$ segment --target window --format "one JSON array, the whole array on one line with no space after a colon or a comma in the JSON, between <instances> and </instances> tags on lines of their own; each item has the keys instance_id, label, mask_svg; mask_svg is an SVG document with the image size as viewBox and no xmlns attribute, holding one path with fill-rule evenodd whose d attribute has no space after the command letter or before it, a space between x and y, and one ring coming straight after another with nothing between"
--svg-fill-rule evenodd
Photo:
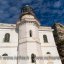
<instances>
[{"instance_id":1,"label":"window","mask_svg":"<svg viewBox=\"0 0 64 64\"><path fill-rule=\"evenodd\" d=\"M35 54L31 54L31 62L34 63L36 62L36 55Z\"/></svg>"},{"instance_id":2,"label":"window","mask_svg":"<svg viewBox=\"0 0 64 64\"><path fill-rule=\"evenodd\" d=\"M43 35L44 42L48 42L47 36L45 35Z\"/></svg>"},{"instance_id":3,"label":"window","mask_svg":"<svg viewBox=\"0 0 64 64\"><path fill-rule=\"evenodd\" d=\"M50 52L47 52L47 54L50 54Z\"/></svg>"},{"instance_id":4,"label":"window","mask_svg":"<svg viewBox=\"0 0 64 64\"><path fill-rule=\"evenodd\" d=\"M10 34L8 33L6 33L4 38L4 42L9 42L10 38Z\"/></svg>"},{"instance_id":5,"label":"window","mask_svg":"<svg viewBox=\"0 0 64 64\"><path fill-rule=\"evenodd\" d=\"M1 56L7 56L9 55L5 53Z\"/></svg>"},{"instance_id":6,"label":"window","mask_svg":"<svg viewBox=\"0 0 64 64\"><path fill-rule=\"evenodd\" d=\"M31 30L29 31L30 37L32 37L32 31Z\"/></svg>"}]
</instances>

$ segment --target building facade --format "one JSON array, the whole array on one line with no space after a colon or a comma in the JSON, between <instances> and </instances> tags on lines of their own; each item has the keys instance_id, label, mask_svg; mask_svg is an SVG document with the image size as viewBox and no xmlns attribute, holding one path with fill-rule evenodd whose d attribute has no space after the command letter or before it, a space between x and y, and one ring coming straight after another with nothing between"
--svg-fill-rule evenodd
<instances>
[{"instance_id":1,"label":"building facade","mask_svg":"<svg viewBox=\"0 0 64 64\"><path fill-rule=\"evenodd\" d=\"M4 60L5 58L0 60L0 63L3 64L62 64L60 59L59 56L56 45L54 40L53 33L53 29L50 27L40 26L40 24L35 15L31 7L27 5L22 8L22 13L20 17L20 18L19 22L18 20L16 24L2 24L1 22L0 27L0 54L1 58L4 57L8 57L8 59ZM23 58L18 58L21 57L28 57L28 59L26 58L27 59ZM19 57L16 59L14 58Z\"/></svg>"}]
</instances>

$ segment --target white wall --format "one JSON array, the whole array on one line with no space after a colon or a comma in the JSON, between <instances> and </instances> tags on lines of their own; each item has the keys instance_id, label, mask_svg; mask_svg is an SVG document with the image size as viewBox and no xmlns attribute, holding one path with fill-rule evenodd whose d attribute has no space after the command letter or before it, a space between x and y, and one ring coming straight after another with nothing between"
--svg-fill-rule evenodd
<instances>
[{"instance_id":1,"label":"white wall","mask_svg":"<svg viewBox=\"0 0 64 64\"><path fill-rule=\"evenodd\" d=\"M6 48L2 47L4 48L0 47L0 58L1 56L0 60L0 64L17 64L17 59L14 59L14 57L17 57L17 47L10 47ZM5 53L9 55L7 56L9 59L5 60L1 57L5 57L3 56L2 55L4 54L5 54ZM9 58L11 57L12 59Z\"/></svg>"},{"instance_id":2,"label":"white wall","mask_svg":"<svg viewBox=\"0 0 64 64\"><path fill-rule=\"evenodd\" d=\"M17 57L17 52L18 40L18 32L17 34L16 29L12 28L3 28L5 29L0 29L0 56L3 57L2 55L5 53L9 55L7 56L11 56L12 58ZM9 60L11 59L7 60L0 59L0 63L3 64L17 64L17 60L15 59ZM10 42L4 42L4 38L6 33L9 33L10 35Z\"/></svg>"},{"instance_id":3,"label":"white wall","mask_svg":"<svg viewBox=\"0 0 64 64\"><path fill-rule=\"evenodd\" d=\"M36 23L31 22L27 22L21 25L20 23L19 30L19 51L18 49L19 55L23 56L27 56L26 55L30 58L29 59L26 63L26 60L18 61L18 64L32 64L31 59L31 55L32 53L36 55L37 56L38 56L42 55L41 51L42 53L41 48L41 46L39 40L39 36L38 27L34 24ZM32 37L30 37L30 32L29 34L30 29L32 32ZM40 60L39 60L35 62L37 63L35 64L40 64Z\"/></svg>"},{"instance_id":4,"label":"white wall","mask_svg":"<svg viewBox=\"0 0 64 64\"><path fill-rule=\"evenodd\" d=\"M18 51L20 51L20 53L19 53L21 56L25 54L26 56L29 55L30 56L33 51L35 54L40 56L42 51L42 55L43 57L48 56L46 53L49 52L51 53L51 56L55 56L59 57L57 49L55 43L54 38L52 32L52 30L49 30L45 29L47 30L43 30L39 31L41 30L38 31L38 29L35 25L34 23L27 23L22 25L21 25L19 29L20 31L19 37L19 41L21 44L17 52L18 42L18 33L17 33L15 28L10 28L2 29L4 28L1 29L0 27L0 56L1 56L5 53L9 54L7 55L9 56L13 56L11 57L17 56ZM6 33L10 33L10 42L4 42L4 37ZM17 64L17 60L9 60L5 63L8 64ZM43 36L43 35L47 35L48 41L48 43L44 43ZM55 60L51 62L53 62L53 64L61 64L61 61L59 60ZM29 36L29 30L33 30L33 36L31 39ZM44 60L45 61L41 63L46 64L47 64L48 61ZM0 60L0 63L2 64L6 64L4 63L5 61L3 63L3 60ZM29 60L29 64L31 63L31 60ZM40 43L39 41L40 38ZM21 43L24 42L26 43Z\"/></svg>"},{"instance_id":5,"label":"white wall","mask_svg":"<svg viewBox=\"0 0 64 64\"><path fill-rule=\"evenodd\" d=\"M50 30L45 29L43 30L39 30L39 35L41 46L42 51L42 55L44 58L50 56L58 58L57 57L60 59L51 59L50 61L54 64L62 64L60 58L59 57L59 53L58 53L56 45L54 39L52 31L52 29ZM48 42L46 43L44 42L43 35L47 35ZM49 60L44 59L44 64L47 64ZM51 52L50 53L48 56L47 52Z\"/></svg>"},{"instance_id":6,"label":"white wall","mask_svg":"<svg viewBox=\"0 0 64 64\"><path fill-rule=\"evenodd\" d=\"M0 46L5 46L3 45L8 46L6 45L11 46L17 46L18 44L18 33L14 30L16 29L0 29ZM9 33L10 35L10 41L8 42L4 42L4 38L6 33Z\"/></svg>"},{"instance_id":7,"label":"white wall","mask_svg":"<svg viewBox=\"0 0 64 64\"><path fill-rule=\"evenodd\" d=\"M20 44L21 42L30 41L39 41L39 34L38 29L35 25L34 23L31 23L27 22L29 23L24 23L24 24L19 26L19 38ZM32 38L30 38L29 31L32 30ZM21 40L21 41L20 42L20 40Z\"/></svg>"},{"instance_id":8,"label":"white wall","mask_svg":"<svg viewBox=\"0 0 64 64\"><path fill-rule=\"evenodd\" d=\"M39 35L41 46L56 46L55 43L54 38L52 32L53 31L39 31ZM43 35L46 35L48 40L48 43L44 43Z\"/></svg>"}]
</instances>

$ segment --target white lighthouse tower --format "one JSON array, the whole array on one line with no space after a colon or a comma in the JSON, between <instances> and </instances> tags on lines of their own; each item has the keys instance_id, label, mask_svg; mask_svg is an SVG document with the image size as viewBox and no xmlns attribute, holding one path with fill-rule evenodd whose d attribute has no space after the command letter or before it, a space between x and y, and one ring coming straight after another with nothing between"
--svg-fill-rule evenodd
<instances>
[{"instance_id":1,"label":"white lighthouse tower","mask_svg":"<svg viewBox=\"0 0 64 64\"><path fill-rule=\"evenodd\" d=\"M52 31L53 33L53 29L50 27L48 27L40 26L40 24L35 15L31 7L27 5L23 7L22 10L22 14L20 18L20 20L21 21L17 22L17 28L19 32L18 33L18 52L17 50L18 54L18 58L19 56L18 60L18 64L62 64L60 59L59 56L56 45L54 39ZM41 57L38 59L36 58Z\"/></svg>"},{"instance_id":2,"label":"white lighthouse tower","mask_svg":"<svg viewBox=\"0 0 64 64\"><path fill-rule=\"evenodd\" d=\"M41 44L39 40L39 34L38 30L39 26L40 25L38 21L35 17L35 14L33 12L31 7L27 5L23 7L22 10L22 15L20 19L20 22L18 22L19 24L18 23L19 35L19 39L18 52L18 56L24 57L28 57L28 60L27 58L18 60L18 64L41 64L40 60L37 61L35 58L37 56L41 56L42 54L41 48Z\"/></svg>"}]
</instances>

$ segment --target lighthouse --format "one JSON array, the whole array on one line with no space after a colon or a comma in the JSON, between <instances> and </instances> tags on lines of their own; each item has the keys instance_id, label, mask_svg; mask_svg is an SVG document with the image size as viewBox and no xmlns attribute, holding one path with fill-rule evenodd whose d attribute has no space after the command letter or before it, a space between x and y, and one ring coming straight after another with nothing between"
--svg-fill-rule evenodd
<instances>
[{"instance_id":1,"label":"lighthouse","mask_svg":"<svg viewBox=\"0 0 64 64\"><path fill-rule=\"evenodd\" d=\"M41 48L41 44L39 38L39 32L38 31L40 24L36 17L35 16L35 15L31 7L27 5L23 7L22 10L22 14L20 18L20 22L18 22L18 28L19 32L18 37L19 35L18 49L18 56L24 57L28 57L29 58L24 60L22 59L18 60L18 64L41 64L40 60L36 60L37 55L38 56L41 56L42 54Z\"/></svg>"},{"instance_id":2,"label":"lighthouse","mask_svg":"<svg viewBox=\"0 0 64 64\"><path fill-rule=\"evenodd\" d=\"M50 27L45 26L41 26L40 23L37 18L31 6L27 5L25 5L22 9L22 13L21 14L19 22L18 20L16 27L17 25L18 33L18 46L17 53L18 57L20 57L22 58L18 58L18 59L17 63L20 64L62 64L60 59L59 55L55 42L53 34L53 29Z\"/></svg>"}]
</instances>

